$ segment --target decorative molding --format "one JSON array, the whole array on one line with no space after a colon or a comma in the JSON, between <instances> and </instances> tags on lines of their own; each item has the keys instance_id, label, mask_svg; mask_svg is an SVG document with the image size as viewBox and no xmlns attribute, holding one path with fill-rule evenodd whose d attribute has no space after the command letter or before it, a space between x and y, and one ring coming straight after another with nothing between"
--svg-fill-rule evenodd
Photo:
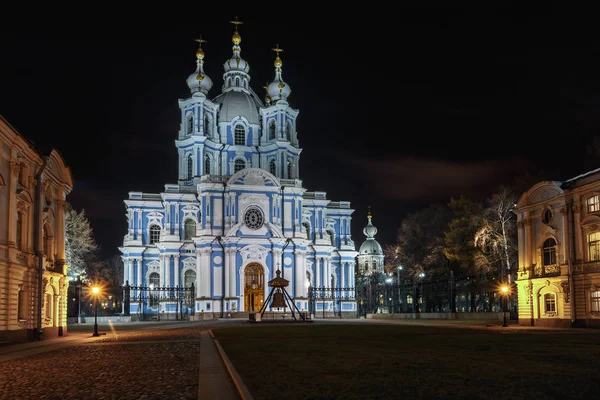
<instances>
[{"instance_id":1,"label":"decorative molding","mask_svg":"<svg viewBox=\"0 0 600 400\"><path fill-rule=\"evenodd\" d=\"M566 303L570 303L570 285L569 281L562 281L560 284L562 288L563 292L564 302Z\"/></svg>"},{"instance_id":2,"label":"decorative molding","mask_svg":"<svg viewBox=\"0 0 600 400\"><path fill-rule=\"evenodd\" d=\"M264 262L269 251L262 246L258 245L249 245L239 250L242 257L243 262L250 261L260 261Z\"/></svg>"},{"instance_id":3,"label":"decorative molding","mask_svg":"<svg viewBox=\"0 0 600 400\"><path fill-rule=\"evenodd\" d=\"M529 281L527 286L524 286L526 296L526 300L527 304L530 304L532 299L533 293L533 283L530 281Z\"/></svg>"}]
</instances>

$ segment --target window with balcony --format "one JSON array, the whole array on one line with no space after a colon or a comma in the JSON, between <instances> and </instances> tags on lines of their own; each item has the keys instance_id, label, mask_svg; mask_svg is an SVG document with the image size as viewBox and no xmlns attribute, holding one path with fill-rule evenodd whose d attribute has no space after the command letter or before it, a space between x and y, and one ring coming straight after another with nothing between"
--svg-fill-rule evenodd
<instances>
[{"instance_id":1,"label":"window with balcony","mask_svg":"<svg viewBox=\"0 0 600 400\"><path fill-rule=\"evenodd\" d=\"M549 238L544 242L543 247L543 266L553 265L557 265L556 250L556 242L553 238Z\"/></svg>"}]
</instances>

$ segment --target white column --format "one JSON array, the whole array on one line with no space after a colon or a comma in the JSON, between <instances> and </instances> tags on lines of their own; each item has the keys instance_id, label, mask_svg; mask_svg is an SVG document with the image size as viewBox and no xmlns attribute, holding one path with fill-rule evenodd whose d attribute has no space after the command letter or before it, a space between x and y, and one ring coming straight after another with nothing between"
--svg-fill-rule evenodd
<instances>
[{"instance_id":1,"label":"white column","mask_svg":"<svg viewBox=\"0 0 600 400\"><path fill-rule=\"evenodd\" d=\"M229 259L229 297L236 297L236 274L237 268L236 261L237 249L229 249L227 255Z\"/></svg>"},{"instance_id":2,"label":"white column","mask_svg":"<svg viewBox=\"0 0 600 400\"><path fill-rule=\"evenodd\" d=\"M163 282L163 286L170 286L171 284L171 276L170 272L171 268L170 269L172 255L166 255L165 258L165 278Z\"/></svg>"},{"instance_id":3,"label":"white column","mask_svg":"<svg viewBox=\"0 0 600 400\"><path fill-rule=\"evenodd\" d=\"M327 287L331 287L331 262L330 258L326 258L324 259L325 269L325 276L324 274L325 286Z\"/></svg>"},{"instance_id":4,"label":"white column","mask_svg":"<svg viewBox=\"0 0 600 400\"><path fill-rule=\"evenodd\" d=\"M130 258L128 258L127 261L126 261L129 266L128 273L129 271L129 284L131 285L135 285L134 278L133 260Z\"/></svg>"},{"instance_id":5,"label":"white column","mask_svg":"<svg viewBox=\"0 0 600 400\"><path fill-rule=\"evenodd\" d=\"M211 282L210 269L210 255L212 251L210 248L205 248L200 250L199 257L199 264L198 285L198 297L210 297L211 293L210 282Z\"/></svg>"},{"instance_id":6,"label":"white column","mask_svg":"<svg viewBox=\"0 0 600 400\"><path fill-rule=\"evenodd\" d=\"M296 249L295 256L295 261L294 268L295 274L294 289L295 287L294 294L294 298L303 297L305 296L304 284L305 278L303 272L304 270L303 253Z\"/></svg>"},{"instance_id":7,"label":"white column","mask_svg":"<svg viewBox=\"0 0 600 400\"><path fill-rule=\"evenodd\" d=\"M342 288L346 288L347 286L345 281L346 277L346 272L345 272L347 265L347 263L345 262L341 262L340 265L341 269L340 276L340 285L338 285ZM340 293L341 296L345 296L345 294L346 290L342 290Z\"/></svg>"},{"instance_id":8,"label":"white column","mask_svg":"<svg viewBox=\"0 0 600 400\"><path fill-rule=\"evenodd\" d=\"M230 266L229 249L225 249L224 254L223 252L222 268L224 268L224 277L225 281L224 288L225 291L224 296L226 300L230 295L230 276L229 272Z\"/></svg>"},{"instance_id":9,"label":"white column","mask_svg":"<svg viewBox=\"0 0 600 400\"><path fill-rule=\"evenodd\" d=\"M135 258L134 261L135 262L137 263L137 286L141 286L146 284L145 283L142 274L142 259L140 258Z\"/></svg>"},{"instance_id":10,"label":"white column","mask_svg":"<svg viewBox=\"0 0 600 400\"><path fill-rule=\"evenodd\" d=\"M316 287L321 287L322 263L322 258L320 257L315 257L315 277L316 275L315 283Z\"/></svg>"},{"instance_id":11,"label":"white column","mask_svg":"<svg viewBox=\"0 0 600 400\"><path fill-rule=\"evenodd\" d=\"M180 280L180 263L179 265L180 258L179 254L173 256L174 258L174 279L173 286L178 287L182 286L181 285Z\"/></svg>"}]
</instances>

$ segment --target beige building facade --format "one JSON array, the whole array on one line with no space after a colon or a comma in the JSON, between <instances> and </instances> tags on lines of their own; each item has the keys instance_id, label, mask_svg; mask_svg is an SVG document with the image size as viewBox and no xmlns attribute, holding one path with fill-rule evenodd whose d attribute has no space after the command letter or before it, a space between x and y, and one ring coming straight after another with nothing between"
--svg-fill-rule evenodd
<instances>
[{"instance_id":1,"label":"beige building facade","mask_svg":"<svg viewBox=\"0 0 600 400\"><path fill-rule=\"evenodd\" d=\"M0 343L45 339L66 334L67 324L67 292L69 283L65 262L65 200L73 186L70 169L66 166L62 157L55 149L48 155L43 155L0 115Z\"/></svg>"},{"instance_id":2,"label":"beige building facade","mask_svg":"<svg viewBox=\"0 0 600 400\"><path fill-rule=\"evenodd\" d=\"M600 168L562 182L554 181L540 182L521 195L514 212L517 214L519 267L517 280L519 319L519 325L575 327L600 327Z\"/></svg>"}]
</instances>

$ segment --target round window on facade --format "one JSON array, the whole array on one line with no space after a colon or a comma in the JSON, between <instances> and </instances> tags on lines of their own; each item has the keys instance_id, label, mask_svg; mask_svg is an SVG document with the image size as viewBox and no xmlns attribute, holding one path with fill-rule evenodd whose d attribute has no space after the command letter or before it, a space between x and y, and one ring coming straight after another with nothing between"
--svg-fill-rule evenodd
<instances>
[{"instance_id":1,"label":"round window on facade","mask_svg":"<svg viewBox=\"0 0 600 400\"><path fill-rule=\"evenodd\" d=\"M261 210L255 207L252 207L247 210L244 216L244 221L247 226L252 229L258 229L262 227L264 222L264 218Z\"/></svg>"},{"instance_id":2,"label":"round window on facade","mask_svg":"<svg viewBox=\"0 0 600 400\"><path fill-rule=\"evenodd\" d=\"M549 224L552 219L552 211L548 208L546 209L545 209L542 215L542 220L545 224Z\"/></svg>"}]
</instances>

